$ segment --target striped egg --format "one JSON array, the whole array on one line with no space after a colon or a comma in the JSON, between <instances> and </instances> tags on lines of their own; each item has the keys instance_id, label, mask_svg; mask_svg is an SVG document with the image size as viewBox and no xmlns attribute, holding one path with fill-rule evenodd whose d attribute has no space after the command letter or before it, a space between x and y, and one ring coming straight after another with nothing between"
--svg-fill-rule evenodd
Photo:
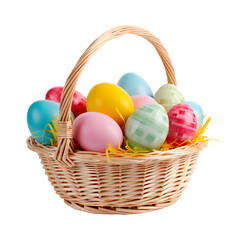
<instances>
[{"instance_id":1,"label":"striped egg","mask_svg":"<svg viewBox=\"0 0 240 240\"><path fill-rule=\"evenodd\" d=\"M140 107L133 112L128 119L125 126L124 133L125 131L125 136L128 141L129 146L132 148L136 148L140 150L148 151L152 151L159 148L165 140L167 136L169 127L169 123L168 116L166 111L160 104L154 103L150 103Z\"/></svg>"},{"instance_id":2,"label":"striped egg","mask_svg":"<svg viewBox=\"0 0 240 240\"><path fill-rule=\"evenodd\" d=\"M154 98L159 104L163 105L166 110L168 110L173 106L179 103L180 103L184 102L184 98L182 94L175 85L167 83L160 87L156 93L155 92Z\"/></svg>"},{"instance_id":3,"label":"striped egg","mask_svg":"<svg viewBox=\"0 0 240 240\"><path fill-rule=\"evenodd\" d=\"M198 128L198 124L196 115L195 115L194 111L189 105L180 103L174 106L170 109L168 110L169 126L169 130L167 138L167 141L175 141L175 139L178 143L182 143L184 141L188 140L192 140L196 134Z\"/></svg>"}]
</instances>

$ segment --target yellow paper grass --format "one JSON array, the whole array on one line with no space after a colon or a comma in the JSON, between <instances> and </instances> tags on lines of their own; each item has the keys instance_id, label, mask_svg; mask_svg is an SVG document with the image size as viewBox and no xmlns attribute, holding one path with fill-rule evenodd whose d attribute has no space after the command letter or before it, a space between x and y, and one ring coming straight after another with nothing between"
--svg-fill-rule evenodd
<instances>
[{"instance_id":1,"label":"yellow paper grass","mask_svg":"<svg viewBox=\"0 0 240 240\"><path fill-rule=\"evenodd\" d=\"M44 137L48 138L50 140L51 146L57 146L58 142L58 130L57 123L58 119L57 115L53 114L53 115L55 119L52 120L51 123L47 123L44 130L42 130L32 133L34 134L36 133L43 132L42 137L42 144L44 141ZM52 133L53 137L54 138L47 137L45 136L45 132L48 132ZM38 136L34 136L34 138L40 137Z\"/></svg>"},{"instance_id":2,"label":"yellow paper grass","mask_svg":"<svg viewBox=\"0 0 240 240\"><path fill-rule=\"evenodd\" d=\"M206 131L208 126L211 119L211 117L210 116L200 130L200 125L197 132L193 140L187 140L181 143L177 143L176 141L169 142L165 141L161 147L158 149L161 151L166 151L179 147L189 145L193 143L199 142L200 143L207 142L212 139L208 139L207 136L203 136L204 132Z\"/></svg>"},{"instance_id":3,"label":"yellow paper grass","mask_svg":"<svg viewBox=\"0 0 240 240\"><path fill-rule=\"evenodd\" d=\"M109 146L106 150L106 152L107 162L111 162L109 156L109 152L110 152L116 155L124 153L134 153L139 155L139 154L143 156L146 156L148 152L148 151L141 150L137 148L136 147L132 148L128 145L128 141L124 138L124 144L123 142L124 148L121 147L120 142L117 148L112 147L109 143L108 146Z\"/></svg>"},{"instance_id":4,"label":"yellow paper grass","mask_svg":"<svg viewBox=\"0 0 240 240\"><path fill-rule=\"evenodd\" d=\"M189 145L193 143L199 142L200 143L207 142L212 139L209 139L203 135L206 131L208 126L211 119L210 116L200 130L200 125L197 132L193 140L187 140L181 143L180 144L176 142L176 140L172 142L169 142L165 141L159 149L155 149L152 151L166 151L177 148L178 147ZM109 143L108 146L109 146L106 150L106 152L107 162L111 162L109 158L109 152L110 152L116 155L124 153L131 153L140 155L144 156L148 155L149 151L144 151L137 148L132 148L128 145L128 141L124 138L123 148L119 145L117 148L112 147Z\"/></svg>"},{"instance_id":5,"label":"yellow paper grass","mask_svg":"<svg viewBox=\"0 0 240 240\"><path fill-rule=\"evenodd\" d=\"M41 132L44 132L42 135L42 142L44 145L43 139L44 141L44 137L48 138L50 140L51 146L57 146L58 144L58 126L57 122L59 118L58 117L56 114L52 114L55 119L54 119L49 123L47 123L44 130L41 130L33 133L33 134ZM50 132L48 133L52 133L53 137L54 138L47 137L45 136L45 132ZM74 119L72 115L70 115L72 123L73 123ZM38 137L40 136L35 136L33 137L34 139Z\"/></svg>"}]
</instances>

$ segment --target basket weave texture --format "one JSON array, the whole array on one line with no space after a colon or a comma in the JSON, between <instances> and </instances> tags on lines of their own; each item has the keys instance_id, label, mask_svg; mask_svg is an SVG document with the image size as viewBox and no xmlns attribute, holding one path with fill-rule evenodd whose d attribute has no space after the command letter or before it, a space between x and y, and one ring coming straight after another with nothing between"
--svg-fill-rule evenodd
<instances>
[{"instance_id":1,"label":"basket weave texture","mask_svg":"<svg viewBox=\"0 0 240 240\"><path fill-rule=\"evenodd\" d=\"M142 37L149 41L155 48L161 59L165 68L168 82L176 85L175 74L173 67L168 54L159 39L146 30L132 26L117 26L105 32L90 45L80 58L66 81L62 94L58 126L58 146L43 146L31 137L27 139L28 148L38 153L46 173L57 194L64 199L65 203L75 209L92 213L111 214L129 214L147 212L166 207L176 202L179 198L186 187L195 166L200 150L208 144L204 143L194 143L190 145L163 152L162 151L152 152L144 156L139 154L127 153L115 155L111 153L109 155L111 163L106 162L106 154L78 150L73 141L70 114L72 98L80 75L87 63L97 50L110 40L129 33L137 35Z\"/></svg>"}]
</instances>

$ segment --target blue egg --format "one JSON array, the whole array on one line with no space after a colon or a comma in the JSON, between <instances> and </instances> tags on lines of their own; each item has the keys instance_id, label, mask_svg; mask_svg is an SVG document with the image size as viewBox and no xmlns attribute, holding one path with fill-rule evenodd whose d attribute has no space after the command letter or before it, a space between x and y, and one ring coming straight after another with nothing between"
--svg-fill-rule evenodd
<instances>
[{"instance_id":1,"label":"blue egg","mask_svg":"<svg viewBox=\"0 0 240 240\"><path fill-rule=\"evenodd\" d=\"M30 107L29 107L27 115L27 120L28 126L33 138L37 140L40 143L44 145L52 145L55 141L54 135L50 132L48 131L51 131L51 126L54 131L57 131L57 121L59 117L59 112L60 104L56 102L47 100L42 100L34 102ZM72 119L74 119L74 116L71 112ZM55 122L55 126L54 127L53 121Z\"/></svg>"},{"instance_id":2,"label":"blue egg","mask_svg":"<svg viewBox=\"0 0 240 240\"><path fill-rule=\"evenodd\" d=\"M153 93L150 87L146 81L141 77L138 75L134 73L127 73L123 75L118 82L117 85L124 89L130 96L137 95L147 95L151 97L153 97Z\"/></svg>"},{"instance_id":3,"label":"blue egg","mask_svg":"<svg viewBox=\"0 0 240 240\"><path fill-rule=\"evenodd\" d=\"M193 101L184 101L183 103L188 105L193 109L195 113L199 124L200 124L200 128L202 128L203 121L204 115L202 107L197 103Z\"/></svg>"}]
</instances>

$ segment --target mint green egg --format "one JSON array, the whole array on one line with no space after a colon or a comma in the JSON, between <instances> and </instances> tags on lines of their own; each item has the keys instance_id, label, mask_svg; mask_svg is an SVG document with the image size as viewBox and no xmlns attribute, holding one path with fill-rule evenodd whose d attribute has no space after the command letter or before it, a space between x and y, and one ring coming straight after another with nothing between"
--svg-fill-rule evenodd
<instances>
[{"instance_id":1,"label":"mint green egg","mask_svg":"<svg viewBox=\"0 0 240 240\"><path fill-rule=\"evenodd\" d=\"M160 104L167 110L168 110L173 106L179 103L181 103L185 101L185 100L182 94L176 86L172 84L167 83L160 87L154 96L154 99Z\"/></svg>"},{"instance_id":2,"label":"mint green egg","mask_svg":"<svg viewBox=\"0 0 240 240\"><path fill-rule=\"evenodd\" d=\"M137 109L131 114L126 123L124 131L126 139L127 139L128 143L131 148L136 148L140 150L149 151L153 151L154 149L158 149L162 145L166 138L168 134L169 126L169 122L167 113L163 106L159 104L155 103L151 103L142 106Z\"/></svg>"}]
</instances>

